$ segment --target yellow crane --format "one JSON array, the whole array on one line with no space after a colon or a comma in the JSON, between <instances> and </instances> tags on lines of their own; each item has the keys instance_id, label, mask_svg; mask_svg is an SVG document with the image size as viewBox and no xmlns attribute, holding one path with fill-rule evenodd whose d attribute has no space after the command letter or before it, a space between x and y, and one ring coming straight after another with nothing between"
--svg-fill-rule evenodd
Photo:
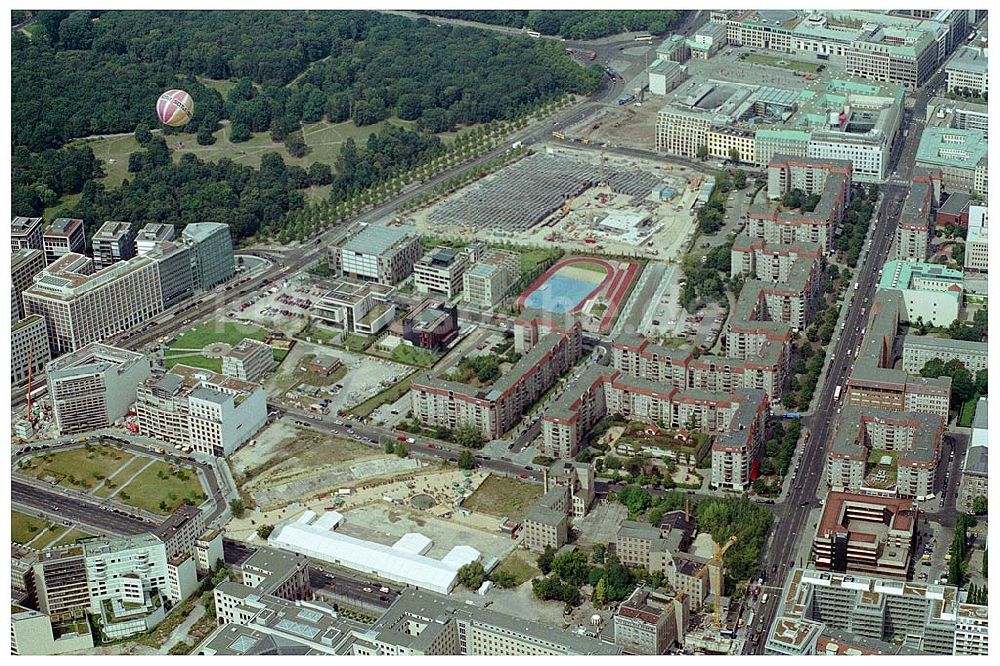
<instances>
[{"instance_id":1,"label":"yellow crane","mask_svg":"<svg viewBox=\"0 0 1000 666\"><path fill-rule=\"evenodd\" d=\"M724 554L738 541L738 536L732 535L723 546L715 545L715 553L692 578L700 581L706 573L710 574L709 584L710 592L713 596L713 622L716 629L721 628L721 599L723 591L722 578L722 562ZM687 592L682 591L676 598L678 603L682 601Z\"/></svg>"}]
</instances>

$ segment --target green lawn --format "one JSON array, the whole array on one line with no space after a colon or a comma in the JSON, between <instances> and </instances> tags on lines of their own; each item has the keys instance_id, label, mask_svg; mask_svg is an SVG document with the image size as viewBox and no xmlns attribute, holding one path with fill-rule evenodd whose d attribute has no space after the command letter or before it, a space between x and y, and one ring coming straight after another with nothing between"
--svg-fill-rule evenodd
<instances>
[{"instance_id":1,"label":"green lawn","mask_svg":"<svg viewBox=\"0 0 1000 666\"><path fill-rule=\"evenodd\" d=\"M365 419L368 416L381 405L393 402L397 400L408 391L416 372L409 375L398 383L350 409L349 413Z\"/></svg>"},{"instance_id":2,"label":"green lawn","mask_svg":"<svg viewBox=\"0 0 1000 666\"><path fill-rule=\"evenodd\" d=\"M503 572L511 574L516 581L516 585L520 585L525 582L537 576L541 573L537 568L527 561L527 555L519 551L514 551L505 559L495 571L494 574Z\"/></svg>"},{"instance_id":3,"label":"green lawn","mask_svg":"<svg viewBox=\"0 0 1000 666\"><path fill-rule=\"evenodd\" d=\"M164 365L167 370L179 364L205 369L217 373L221 373L222 363L222 358L209 358L200 354L179 354L164 358Z\"/></svg>"},{"instance_id":4,"label":"green lawn","mask_svg":"<svg viewBox=\"0 0 1000 666\"><path fill-rule=\"evenodd\" d=\"M312 342L325 345L330 344L340 336L340 332L334 330L330 328L315 324L309 324L297 337L304 339L308 339Z\"/></svg>"},{"instance_id":5,"label":"green lawn","mask_svg":"<svg viewBox=\"0 0 1000 666\"><path fill-rule=\"evenodd\" d=\"M146 465L150 463L151 459L143 456L144 457L137 457L104 482L102 486L93 492L94 496L102 498L106 498L112 495L122 483L128 480Z\"/></svg>"},{"instance_id":6,"label":"green lawn","mask_svg":"<svg viewBox=\"0 0 1000 666\"><path fill-rule=\"evenodd\" d=\"M27 461L26 466L18 468L20 472L41 480L54 479L62 486L87 491L95 487L105 478L112 474L120 467L129 463L136 457L132 454L109 446L96 445L89 448L82 447L54 453L48 453L31 458Z\"/></svg>"},{"instance_id":7,"label":"green lawn","mask_svg":"<svg viewBox=\"0 0 1000 666\"><path fill-rule=\"evenodd\" d=\"M463 502L462 507L499 518L508 517L517 522L522 521L528 510L542 495L542 486L510 478L491 475Z\"/></svg>"},{"instance_id":8,"label":"green lawn","mask_svg":"<svg viewBox=\"0 0 1000 666\"><path fill-rule=\"evenodd\" d=\"M401 344L392 350L391 358L396 361L407 364L426 368L432 366L440 356L432 351L409 345Z\"/></svg>"},{"instance_id":9,"label":"green lawn","mask_svg":"<svg viewBox=\"0 0 1000 666\"><path fill-rule=\"evenodd\" d=\"M971 427L979 397L978 394L962 405L958 419L958 426L963 427Z\"/></svg>"},{"instance_id":10,"label":"green lawn","mask_svg":"<svg viewBox=\"0 0 1000 666\"><path fill-rule=\"evenodd\" d=\"M364 351L371 344L373 340L371 336L359 334L351 334L345 338L343 344L346 349L353 352L360 353Z\"/></svg>"},{"instance_id":11,"label":"green lawn","mask_svg":"<svg viewBox=\"0 0 1000 666\"><path fill-rule=\"evenodd\" d=\"M520 270L522 275L529 273L534 270L537 266L550 257L557 257L561 255L558 249L552 250L541 248L533 248L535 249L520 250Z\"/></svg>"},{"instance_id":12,"label":"green lawn","mask_svg":"<svg viewBox=\"0 0 1000 666\"><path fill-rule=\"evenodd\" d=\"M809 73L817 73L822 65L784 58L775 57L758 54L746 54L741 58L745 61L751 63Z\"/></svg>"},{"instance_id":13,"label":"green lawn","mask_svg":"<svg viewBox=\"0 0 1000 666\"><path fill-rule=\"evenodd\" d=\"M54 547L72 544L81 539L92 537L94 535L74 528L67 531L58 542L51 545Z\"/></svg>"},{"instance_id":14,"label":"green lawn","mask_svg":"<svg viewBox=\"0 0 1000 666\"><path fill-rule=\"evenodd\" d=\"M50 521L13 510L11 512L11 541L21 544L25 544L29 542L50 526Z\"/></svg>"},{"instance_id":15,"label":"green lawn","mask_svg":"<svg viewBox=\"0 0 1000 666\"><path fill-rule=\"evenodd\" d=\"M199 326L175 339L164 353L168 355L173 352L190 351L199 351L211 342L220 342L235 345L245 338L263 341L267 335L267 331L260 327L218 319Z\"/></svg>"},{"instance_id":16,"label":"green lawn","mask_svg":"<svg viewBox=\"0 0 1000 666\"><path fill-rule=\"evenodd\" d=\"M192 499L196 505L202 504L204 491L196 472L188 467L173 467L162 461L157 460L120 491L116 499L128 504L157 514L168 515L186 498ZM178 471L172 473L172 468Z\"/></svg>"}]
</instances>

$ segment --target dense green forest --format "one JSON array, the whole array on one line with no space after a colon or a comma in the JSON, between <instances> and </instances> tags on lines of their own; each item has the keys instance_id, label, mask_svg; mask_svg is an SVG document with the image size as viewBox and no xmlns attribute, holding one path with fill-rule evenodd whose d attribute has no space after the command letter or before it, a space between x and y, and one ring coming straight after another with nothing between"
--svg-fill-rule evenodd
<instances>
[{"instance_id":1,"label":"dense green forest","mask_svg":"<svg viewBox=\"0 0 1000 666\"><path fill-rule=\"evenodd\" d=\"M287 166L277 153L264 154L259 171L225 158L215 162L200 161L191 153L185 153L179 163L172 163L164 138L157 136L149 138L143 150L131 154L129 162L131 178L112 191L92 181L83 186L80 201L72 208L70 216L83 219L88 230L108 219L168 223L183 225L193 222L219 222L229 224L235 238L242 239L253 235L269 223L283 220L287 212L303 208L304 196L298 190L314 185L332 184L331 200L341 200L441 154L445 148L438 137L409 131L390 125L377 134L371 134L365 145L360 147L351 139L345 143L332 175L325 165L314 164L308 172L297 165Z\"/></svg>"},{"instance_id":2,"label":"dense green forest","mask_svg":"<svg viewBox=\"0 0 1000 666\"><path fill-rule=\"evenodd\" d=\"M664 34L682 20L682 13L675 11L626 10L606 11L602 10L564 11L538 10L464 10L460 11L420 10L424 14L518 28L526 28L547 35L557 35L572 39L593 39L627 31L647 31L654 34Z\"/></svg>"},{"instance_id":3,"label":"dense green forest","mask_svg":"<svg viewBox=\"0 0 1000 666\"><path fill-rule=\"evenodd\" d=\"M288 134L301 122L354 120L361 127L393 116L418 121L429 131L450 130L461 124L513 118L532 105L566 92L591 93L601 82L598 68L581 68L566 57L559 45L467 28L436 27L429 21L368 12L315 12L127 11L89 12L41 11L36 19L42 28L34 39L15 32L12 47L12 86L18 93L12 101L13 143L38 151L81 136L132 131L142 121L155 126L154 102L162 90L181 86L193 95L197 110L194 122L185 130L195 133L202 125L214 129L218 120L230 116L236 136L277 127ZM216 79L248 79L224 105L219 94L195 81L196 75Z\"/></svg>"}]
</instances>

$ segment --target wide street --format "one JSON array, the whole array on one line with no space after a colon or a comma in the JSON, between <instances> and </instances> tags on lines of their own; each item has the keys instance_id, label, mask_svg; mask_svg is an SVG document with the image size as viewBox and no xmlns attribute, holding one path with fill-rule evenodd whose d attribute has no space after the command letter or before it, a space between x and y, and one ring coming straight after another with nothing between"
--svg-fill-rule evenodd
<instances>
[{"instance_id":1,"label":"wide street","mask_svg":"<svg viewBox=\"0 0 1000 666\"><path fill-rule=\"evenodd\" d=\"M809 530L809 512L817 506L817 495L826 460L826 450L833 434L834 419L839 402L832 398L836 387L846 385L853 359L847 352L858 347L862 338L860 331L865 327L875 293L878 273L887 259L912 172L917 148L924 125L924 117L929 90L940 86L940 73L916 93L916 100L905 141L898 143L893 156L897 163L895 179L880 187L882 197L881 204L874 214L875 222L869 234L871 245L867 247L856 273L859 289L848 289L844 304L847 312L842 329L829 349L828 366L824 381L814 400L815 410L804 418L804 430L810 433L789 491L784 501L775 505L775 526L769 547L762 554L761 569L768 585L780 589L792 568L801 564L796 558L804 541L811 541L814 535ZM754 625L748 629L748 634L758 636L757 641L747 641L745 653L762 654L768 631L780 604L776 602L756 610Z\"/></svg>"}]
</instances>

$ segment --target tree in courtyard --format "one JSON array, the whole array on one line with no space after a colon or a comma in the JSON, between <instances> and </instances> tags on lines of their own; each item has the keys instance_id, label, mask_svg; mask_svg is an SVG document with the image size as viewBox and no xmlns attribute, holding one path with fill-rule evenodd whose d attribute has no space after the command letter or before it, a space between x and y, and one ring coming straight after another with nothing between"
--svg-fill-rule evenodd
<instances>
[{"instance_id":1,"label":"tree in courtyard","mask_svg":"<svg viewBox=\"0 0 1000 666\"><path fill-rule=\"evenodd\" d=\"M978 496L973 499L972 511L975 515L980 516L985 515L987 511L988 500L986 496Z\"/></svg>"},{"instance_id":2,"label":"tree in courtyard","mask_svg":"<svg viewBox=\"0 0 1000 666\"><path fill-rule=\"evenodd\" d=\"M233 517L238 518L242 518L245 512L245 504L242 498L236 498L230 500L229 504Z\"/></svg>"},{"instance_id":3,"label":"tree in courtyard","mask_svg":"<svg viewBox=\"0 0 1000 666\"><path fill-rule=\"evenodd\" d=\"M478 561L473 561L461 567L458 571L458 579L461 584L470 589L476 590L481 586L485 578L485 573L482 564Z\"/></svg>"},{"instance_id":4,"label":"tree in courtyard","mask_svg":"<svg viewBox=\"0 0 1000 666\"><path fill-rule=\"evenodd\" d=\"M699 146L696 152L696 155L698 158L703 160L707 158L709 154L708 146L703 144L703 145Z\"/></svg>"}]
</instances>

